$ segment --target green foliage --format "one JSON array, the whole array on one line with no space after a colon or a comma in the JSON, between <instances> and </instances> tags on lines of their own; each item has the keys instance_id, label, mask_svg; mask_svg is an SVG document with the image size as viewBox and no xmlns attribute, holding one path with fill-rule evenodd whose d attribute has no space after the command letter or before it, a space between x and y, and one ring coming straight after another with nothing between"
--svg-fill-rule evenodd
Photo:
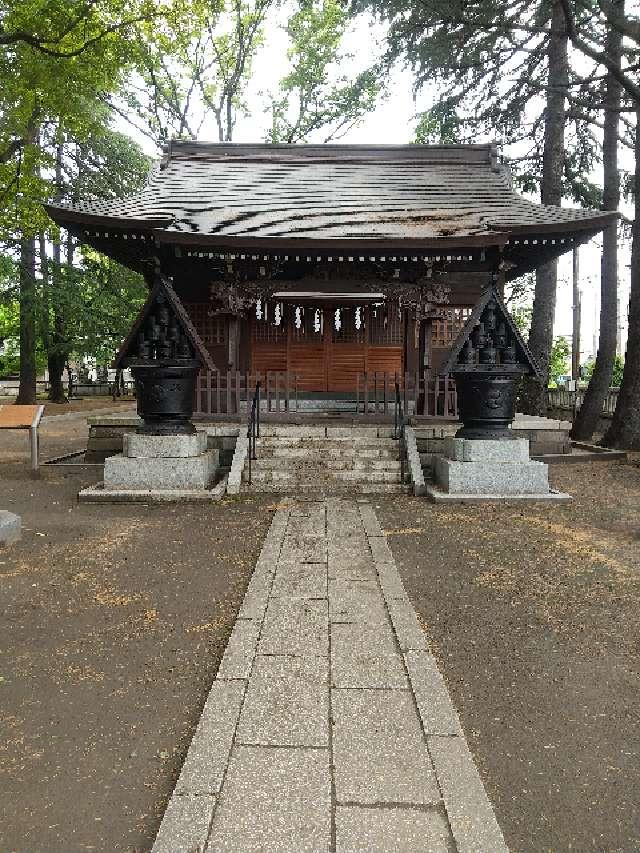
<instances>
[{"instance_id":1,"label":"green foliage","mask_svg":"<svg viewBox=\"0 0 640 853\"><path fill-rule=\"evenodd\" d=\"M533 311L533 306L517 306L510 311L510 312L518 329L524 337L527 337L531 326Z\"/></svg>"},{"instance_id":2,"label":"green foliage","mask_svg":"<svg viewBox=\"0 0 640 853\"><path fill-rule=\"evenodd\" d=\"M547 54L552 4L546 0L509 0L505 3L497 0L469 3L434 0L418 3L408 0L351 0L352 12L368 11L389 23L387 61L401 61L414 71L416 91L426 86L434 93L432 107L419 115L414 141L426 143L454 143L475 142L480 137L494 139L508 151L511 145L518 144L517 153L510 161L520 190L532 193L539 191L541 182L548 72ZM564 167L563 195L598 207L598 190L588 178L600 159L600 142L595 127L600 120L601 89L583 81L578 72L571 72L568 91L569 104L566 113L566 146L569 154Z\"/></svg>"},{"instance_id":3,"label":"green foliage","mask_svg":"<svg viewBox=\"0 0 640 853\"><path fill-rule=\"evenodd\" d=\"M624 360L620 355L616 355L610 384L613 387L619 388L622 383L624 368ZM591 357L581 368L581 373L582 379L589 381L593 374L595 367L595 359Z\"/></svg>"},{"instance_id":4,"label":"green foliage","mask_svg":"<svg viewBox=\"0 0 640 853\"><path fill-rule=\"evenodd\" d=\"M81 262L75 267L63 271L62 284L56 294L58 316L64 318L63 337L66 353L77 359L87 356L94 356L98 365L109 366L119 347L126 336L147 295L147 287L142 277L93 250L83 250Z\"/></svg>"},{"instance_id":5,"label":"green foliage","mask_svg":"<svg viewBox=\"0 0 640 853\"><path fill-rule=\"evenodd\" d=\"M52 153L53 138L61 130L79 144L105 127L109 120L102 104L122 82L136 43L136 29L142 20L159 16L167 3L148 0L97 0L82 4L75 0L5 0L0 18L0 120L0 241L10 244L17 241L19 235L35 235L49 225L40 204L51 195Z\"/></svg>"},{"instance_id":6,"label":"green foliage","mask_svg":"<svg viewBox=\"0 0 640 853\"><path fill-rule=\"evenodd\" d=\"M549 364L549 383L550 387L556 387L559 376L566 376L570 372L569 361L571 352L569 343L565 337L561 336L554 341L551 352Z\"/></svg>"},{"instance_id":7,"label":"green foliage","mask_svg":"<svg viewBox=\"0 0 640 853\"><path fill-rule=\"evenodd\" d=\"M272 100L270 108L272 118L271 127L267 134L267 141L275 143L293 143L307 140L314 132L322 130L324 143L340 137L356 124L368 112L374 108L382 89L380 66L368 68L351 78L339 70L354 58L352 54L341 52L341 46L349 21L344 5L336 0L302 0L285 27L291 43L287 53L291 69L280 82L280 94Z\"/></svg>"},{"instance_id":8,"label":"green foliage","mask_svg":"<svg viewBox=\"0 0 640 853\"><path fill-rule=\"evenodd\" d=\"M419 144L458 144L463 134L463 123L452 106L444 101L435 104L430 110L420 113L418 117L418 123L415 130L414 143Z\"/></svg>"},{"instance_id":9,"label":"green foliage","mask_svg":"<svg viewBox=\"0 0 640 853\"><path fill-rule=\"evenodd\" d=\"M238 113L246 114L248 110L244 95L251 73L253 60L264 41L264 23L269 11L277 5L277 0L181 0L175 14L166 17L161 26L153 25L144 30L137 46L135 62L138 75L130 80L126 91L120 93L124 116L159 147L173 137L196 139L208 112L215 118L220 142L232 139Z\"/></svg>"}]
</instances>

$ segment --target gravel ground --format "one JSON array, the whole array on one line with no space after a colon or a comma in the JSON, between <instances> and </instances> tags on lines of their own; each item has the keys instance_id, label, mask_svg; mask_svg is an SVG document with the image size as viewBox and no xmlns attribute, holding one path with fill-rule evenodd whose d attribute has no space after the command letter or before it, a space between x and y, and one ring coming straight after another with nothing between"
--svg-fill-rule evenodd
<instances>
[{"instance_id":1,"label":"gravel ground","mask_svg":"<svg viewBox=\"0 0 640 853\"><path fill-rule=\"evenodd\" d=\"M1 506L23 515L24 534L21 543L0 551L0 825L1 853L72 853L76 851L149 851L229 634L273 511L268 499L227 501L220 504L165 507L78 505L74 499L83 479L78 475L35 481L29 479L25 464L0 464ZM73 427L70 445L82 442L82 429Z\"/></svg>"},{"instance_id":2,"label":"gravel ground","mask_svg":"<svg viewBox=\"0 0 640 853\"><path fill-rule=\"evenodd\" d=\"M514 853L559 851L639 851L640 842L640 464L593 463L552 468L554 486L575 496L572 504L489 505L436 507L416 498L380 502L379 513L407 589L427 629L510 848Z\"/></svg>"}]
</instances>

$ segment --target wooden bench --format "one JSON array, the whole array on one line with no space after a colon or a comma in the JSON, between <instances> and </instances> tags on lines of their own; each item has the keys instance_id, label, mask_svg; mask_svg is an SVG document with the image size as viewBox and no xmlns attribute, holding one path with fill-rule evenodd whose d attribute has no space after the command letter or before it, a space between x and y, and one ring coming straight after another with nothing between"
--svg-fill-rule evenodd
<instances>
[{"instance_id":1,"label":"wooden bench","mask_svg":"<svg viewBox=\"0 0 640 853\"><path fill-rule=\"evenodd\" d=\"M39 461L38 457L39 449L39 442L38 429L44 410L44 405L21 405L9 404L0 406L0 429L22 429L30 431L31 467L33 472L37 472Z\"/></svg>"}]
</instances>

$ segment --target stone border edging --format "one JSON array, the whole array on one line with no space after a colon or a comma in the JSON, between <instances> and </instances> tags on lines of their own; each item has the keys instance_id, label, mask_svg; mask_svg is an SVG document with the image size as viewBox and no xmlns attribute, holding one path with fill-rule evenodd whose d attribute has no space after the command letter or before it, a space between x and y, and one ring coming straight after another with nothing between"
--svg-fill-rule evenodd
<instances>
[{"instance_id":1,"label":"stone border edging","mask_svg":"<svg viewBox=\"0 0 640 853\"><path fill-rule=\"evenodd\" d=\"M290 513L290 509L278 509L275 514L267 534L230 637L196 729L152 848L151 853L202 853L209 837L218 799L223 786L240 716L276 570L276 566Z\"/></svg>"},{"instance_id":2,"label":"stone border edging","mask_svg":"<svg viewBox=\"0 0 640 853\"><path fill-rule=\"evenodd\" d=\"M508 849L463 732L460 721L435 658L430 650L427 638L417 619L417 615L406 593L391 550L371 504L358 500L361 517L395 635L404 660L411 689L415 699L427 746L434 767L458 853L508 853Z\"/></svg>"},{"instance_id":3,"label":"stone border edging","mask_svg":"<svg viewBox=\"0 0 640 853\"><path fill-rule=\"evenodd\" d=\"M227 482L227 494L239 494L241 490L242 476L246 461L249 444L249 440L245 431L241 430L238 435L231 466Z\"/></svg>"},{"instance_id":4,"label":"stone border edging","mask_svg":"<svg viewBox=\"0 0 640 853\"><path fill-rule=\"evenodd\" d=\"M404 431L405 435L405 443L412 485L413 485L413 494L420 497L426 493L426 486L420 458L420 454L417 447L417 442L414 427L406 426Z\"/></svg>"}]
</instances>

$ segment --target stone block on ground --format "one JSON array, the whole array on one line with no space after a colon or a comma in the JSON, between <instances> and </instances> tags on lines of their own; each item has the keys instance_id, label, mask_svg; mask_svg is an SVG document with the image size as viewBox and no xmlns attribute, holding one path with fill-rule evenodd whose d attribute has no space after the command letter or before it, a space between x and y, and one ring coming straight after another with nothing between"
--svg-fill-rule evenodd
<instances>
[{"instance_id":1,"label":"stone block on ground","mask_svg":"<svg viewBox=\"0 0 640 853\"><path fill-rule=\"evenodd\" d=\"M0 510L0 547L11 545L20 539L21 535L21 520L20 516L5 510Z\"/></svg>"}]
</instances>

